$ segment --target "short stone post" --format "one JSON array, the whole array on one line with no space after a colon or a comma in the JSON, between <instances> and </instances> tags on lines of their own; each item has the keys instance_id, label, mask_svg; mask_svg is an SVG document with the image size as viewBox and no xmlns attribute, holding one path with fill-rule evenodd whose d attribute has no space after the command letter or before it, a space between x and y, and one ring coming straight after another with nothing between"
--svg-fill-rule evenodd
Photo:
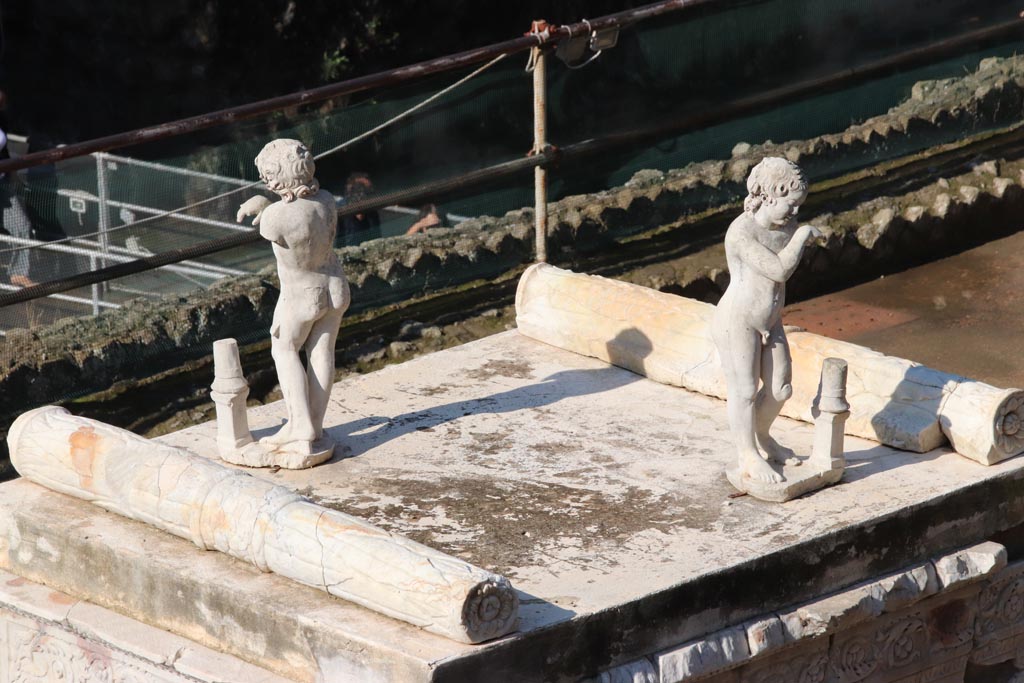
<instances>
[{"instance_id":1,"label":"short stone post","mask_svg":"<svg viewBox=\"0 0 1024 683\"><path fill-rule=\"evenodd\" d=\"M813 470L824 471L845 469L844 445L844 431L845 423L850 414L849 405L846 399L846 389L848 365L845 360L830 357L825 359L822 366L819 399L813 411L815 422L815 430L813 446L809 466Z\"/></svg>"},{"instance_id":2,"label":"short stone post","mask_svg":"<svg viewBox=\"0 0 1024 683\"><path fill-rule=\"evenodd\" d=\"M246 404L249 388L242 371L237 342L232 337L213 342L213 350L215 379L211 387L211 397L216 406L217 440L218 450L223 458L226 454L234 454L237 450L253 441L247 422Z\"/></svg>"}]
</instances>

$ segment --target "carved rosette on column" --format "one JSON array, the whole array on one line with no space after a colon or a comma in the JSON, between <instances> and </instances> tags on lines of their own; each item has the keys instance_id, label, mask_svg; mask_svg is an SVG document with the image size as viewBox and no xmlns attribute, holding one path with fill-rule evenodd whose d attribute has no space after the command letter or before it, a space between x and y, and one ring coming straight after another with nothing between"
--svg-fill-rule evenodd
<instances>
[{"instance_id":1,"label":"carved rosette on column","mask_svg":"<svg viewBox=\"0 0 1024 683\"><path fill-rule=\"evenodd\" d=\"M930 681L943 682L962 681L973 643L975 613L975 598L980 587L974 586L939 598L935 598L912 609L875 619L849 631L840 632L834 636L829 655L829 680L836 683Z\"/></svg>"},{"instance_id":2,"label":"carved rosette on column","mask_svg":"<svg viewBox=\"0 0 1024 683\"><path fill-rule=\"evenodd\" d=\"M996 665L1009 660L1021 658L1024 653L1024 562L1018 562L1007 569L985 586L978 599L977 631L975 635L976 646L971 655L971 662L986 666Z\"/></svg>"},{"instance_id":3,"label":"carved rosette on column","mask_svg":"<svg viewBox=\"0 0 1024 683\"><path fill-rule=\"evenodd\" d=\"M473 644L503 635L515 629L519 600L508 579L376 527L356 517L319 506L291 491L181 449L155 443L113 426L73 416L62 408L49 406L25 413L14 422L8 436L12 463L21 475L32 481L192 541L198 548L219 550L254 565L452 639Z\"/></svg>"}]
</instances>

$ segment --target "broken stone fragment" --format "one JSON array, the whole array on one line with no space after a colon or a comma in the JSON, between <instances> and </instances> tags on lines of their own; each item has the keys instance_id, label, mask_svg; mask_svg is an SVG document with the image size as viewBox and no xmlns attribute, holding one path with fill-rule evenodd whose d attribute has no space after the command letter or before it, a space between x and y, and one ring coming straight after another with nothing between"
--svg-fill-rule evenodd
<instances>
[{"instance_id":1,"label":"broken stone fragment","mask_svg":"<svg viewBox=\"0 0 1024 683\"><path fill-rule=\"evenodd\" d=\"M909 605L935 593L938 588L934 568L928 563L884 578L880 580L859 585L847 590L801 606L779 615L788 639L793 641L836 632L880 615Z\"/></svg>"},{"instance_id":2,"label":"broken stone fragment","mask_svg":"<svg viewBox=\"0 0 1024 683\"><path fill-rule=\"evenodd\" d=\"M748 649L751 657L767 651L779 648L787 642L786 630L781 620L775 614L770 616L748 622L744 625L747 635Z\"/></svg>"},{"instance_id":3,"label":"broken stone fragment","mask_svg":"<svg viewBox=\"0 0 1024 683\"><path fill-rule=\"evenodd\" d=\"M1008 188L1014 185L1014 183L1011 179L1000 177L993 179L993 194L998 198L1002 198Z\"/></svg>"},{"instance_id":4,"label":"broken stone fragment","mask_svg":"<svg viewBox=\"0 0 1024 683\"><path fill-rule=\"evenodd\" d=\"M1001 570L1007 566L1007 554L1005 546L994 542L984 542L932 560L933 561L938 581L943 590L965 584L984 578Z\"/></svg>"},{"instance_id":5,"label":"broken stone fragment","mask_svg":"<svg viewBox=\"0 0 1024 683\"><path fill-rule=\"evenodd\" d=\"M981 191L977 187L964 185L960 187L960 194L962 197L965 204L970 205L976 201Z\"/></svg>"}]
</instances>

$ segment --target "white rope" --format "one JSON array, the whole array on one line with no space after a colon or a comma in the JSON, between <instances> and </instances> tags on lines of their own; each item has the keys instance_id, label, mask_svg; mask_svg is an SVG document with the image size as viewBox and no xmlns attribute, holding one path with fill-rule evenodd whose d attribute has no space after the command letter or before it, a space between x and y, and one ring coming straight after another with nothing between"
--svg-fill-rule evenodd
<instances>
[{"instance_id":1,"label":"white rope","mask_svg":"<svg viewBox=\"0 0 1024 683\"><path fill-rule=\"evenodd\" d=\"M314 159L319 160L344 149L411 115L464 84L507 57L507 53L503 53L464 77L383 123L367 131L320 154L314 155ZM182 213L191 209L263 184L261 180L250 183L176 209L153 215L131 223L96 232L80 234L50 241L37 245L30 245L0 249L0 254L4 254L33 249L44 249L48 246L81 239L85 237L111 233L148 222Z\"/></svg>"},{"instance_id":2,"label":"white rope","mask_svg":"<svg viewBox=\"0 0 1024 683\"><path fill-rule=\"evenodd\" d=\"M405 118L442 97L491 67L506 57L508 53L503 53L466 76L407 110L386 121L378 126L363 133L320 154L313 156L317 160L339 151L378 132L383 129Z\"/></svg>"}]
</instances>

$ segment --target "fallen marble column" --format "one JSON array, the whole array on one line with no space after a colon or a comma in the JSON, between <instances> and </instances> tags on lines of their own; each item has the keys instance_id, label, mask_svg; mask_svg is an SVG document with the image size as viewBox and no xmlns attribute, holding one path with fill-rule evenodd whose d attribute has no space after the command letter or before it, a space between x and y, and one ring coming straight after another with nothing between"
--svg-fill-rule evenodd
<instances>
[{"instance_id":1,"label":"fallen marble column","mask_svg":"<svg viewBox=\"0 0 1024 683\"><path fill-rule=\"evenodd\" d=\"M782 415L813 423L812 405L817 395L820 370L825 357L839 357L849 362L847 397L851 415L845 425L845 432L899 448L923 453L950 442L957 452L980 463L991 464L1024 452L1024 390L1001 389L848 343L801 331L787 331L793 359L793 396L784 406ZM725 379L708 329L715 306L624 282L574 273L539 263L523 273L516 295L517 327L522 334L565 349L607 361L661 382L724 399L726 395Z\"/></svg>"},{"instance_id":2,"label":"fallen marble column","mask_svg":"<svg viewBox=\"0 0 1024 683\"><path fill-rule=\"evenodd\" d=\"M261 570L273 572L456 641L476 643L503 635L515 628L519 600L508 580L403 537L386 532L355 517L313 504L294 492L178 448L162 445L100 422L73 416L63 408L48 406L22 414L11 427L7 440L13 465L22 476L45 487L95 503L101 507L192 541L198 548L218 550L255 565Z\"/></svg>"}]
</instances>

